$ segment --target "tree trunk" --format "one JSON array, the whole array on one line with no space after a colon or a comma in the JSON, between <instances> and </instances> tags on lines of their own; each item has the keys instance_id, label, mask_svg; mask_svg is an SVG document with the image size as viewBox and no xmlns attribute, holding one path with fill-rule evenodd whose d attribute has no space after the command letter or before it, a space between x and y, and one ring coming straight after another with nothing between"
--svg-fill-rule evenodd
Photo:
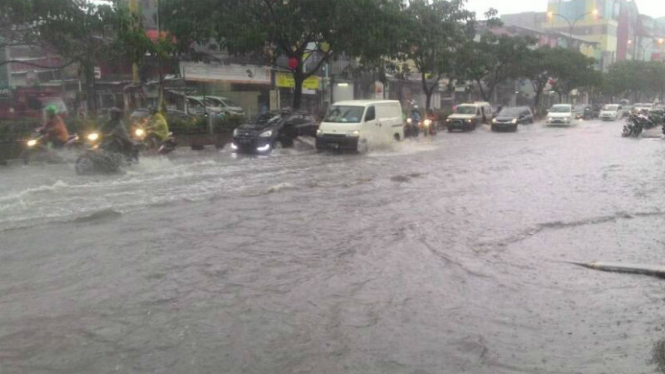
<instances>
[{"instance_id":1,"label":"tree trunk","mask_svg":"<svg viewBox=\"0 0 665 374\"><path fill-rule=\"evenodd\" d=\"M302 86L305 79L305 75L303 72L302 60L302 56L298 56L298 65L293 72L293 79L295 83L295 86L293 90L293 101L292 110L299 110L302 105Z\"/></svg>"},{"instance_id":2,"label":"tree trunk","mask_svg":"<svg viewBox=\"0 0 665 374\"><path fill-rule=\"evenodd\" d=\"M88 116L95 117L97 113L97 105L95 89L94 63L88 61L83 63L83 71L85 80L86 94L86 100L87 104Z\"/></svg>"},{"instance_id":3,"label":"tree trunk","mask_svg":"<svg viewBox=\"0 0 665 374\"><path fill-rule=\"evenodd\" d=\"M301 107L302 93L304 78L301 64L295 70L293 74L294 78L295 85L292 106L292 110L299 110Z\"/></svg>"},{"instance_id":4,"label":"tree trunk","mask_svg":"<svg viewBox=\"0 0 665 374\"><path fill-rule=\"evenodd\" d=\"M480 93L482 98L485 99L486 95L486 94L483 87L481 80L476 80L477 83L479 88Z\"/></svg>"}]
</instances>

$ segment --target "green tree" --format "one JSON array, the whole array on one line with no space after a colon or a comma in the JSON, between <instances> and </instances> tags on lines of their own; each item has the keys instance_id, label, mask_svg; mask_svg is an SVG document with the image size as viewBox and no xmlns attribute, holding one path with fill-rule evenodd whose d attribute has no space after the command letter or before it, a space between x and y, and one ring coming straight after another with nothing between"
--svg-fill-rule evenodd
<instances>
[{"instance_id":1,"label":"green tree","mask_svg":"<svg viewBox=\"0 0 665 374\"><path fill-rule=\"evenodd\" d=\"M465 40L473 34L473 27L474 13L464 9L465 0L412 0L405 12L407 29L403 41L403 59L412 61L420 75L422 87L426 97L426 109L429 110L431 106L431 97L437 88L442 77L452 75L455 67L454 60L455 55Z\"/></svg>"},{"instance_id":2,"label":"green tree","mask_svg":"<svg viewBox=\"0 0 665 374\"><path fill-rule=\"evenodd\" d=\"M0 46L31 45L46 49L64 57L65 61L60 68L77 63L86 84L86 93L89 110L94 114L96 110L94 79L94 66L100 62L141 62L149 52L156 53L163 50L161 45L152 43L145 33L137 16L131 14L128 9L115 3L99 5L89 0L8 0L0 4L0 28L5 36ZM12 63L18 61L6 60L0 64ZM42 67L37 64L31 64L37 67Z\"/></svg>"},{"instance_id":3,"label":"green tree","mask_svg":"<svg viewBox=\"0 0 665 374\"><path fill-rule=\"evenodd\" d=\"M398 21L402 2L398 0L339 0L333 1L303 0L276 1L272 0L166 0L163 5L165 26L177 39L182 51L188 51L193 42L205 43L212 39L216 40L221 47L233 54L251 54L264 57L268 63L275 65L280 57L284 56L296 62L293 71L295 90L292 104L294 109L300 108L303 82L318 71L327 62L344 54L351 56L363 56L375 58L384 51L384 47L393 41L394 36L392 27ZM305 71L304 66L309 59L315 59L313 70Z\"/></svg>"},{"instance_id":4,"label":"green tree","mask_svg":"<svg viewBox=\"0 0 665 374\"><path fill-rule=\"evenodd\" d=\"M459 54L458 63L460 73L465 79L477 83L482 97L486 101L490 101L497 86L509 79L523 77L525 73L527 57L531 54L531 47L537 41L531 37L496 35L489 30L481 34L479 41L469 41Z\"/></svg>"}]
</instances>

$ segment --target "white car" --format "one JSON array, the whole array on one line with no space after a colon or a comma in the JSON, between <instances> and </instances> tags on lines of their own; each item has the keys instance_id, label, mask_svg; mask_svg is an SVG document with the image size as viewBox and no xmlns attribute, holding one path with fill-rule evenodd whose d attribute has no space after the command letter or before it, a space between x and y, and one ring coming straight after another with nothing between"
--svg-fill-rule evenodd
<instances>
[{"instance_id":1,"label":"white car","mask_svg":"<svg viewBox=\"0 0 665 374\"><path fill-rule=\"evenodd\" d=\"M623 116L623 107L618 104L608 104L603 107L600 112L599 117L602 121L615 121Z\"/></svg>"},{"instance_id":2,"label":"white car","mask_svg":"<svg viewBox=\"0 0 665 374\"><path fill-rule=\"evenodd\" d=\"M573 109L573 106L570 104L558 104L553 106L552 106L548 112L548 114L546 122L548 126L553 126L560 125L571 126L577 123Z\"/></svg>"},{"instance_id":3,"label":"white car","mask_svg":"<svg viewBox=\"0 0 665 374\"><path fill-rule=\"evenodd\" d=\"M205 101L206 105L215 109L227 115L232 115L244 117L245 113L244 109L238 104L231 100L225 97L213 96L206 96Z\"/></svg>"}]
</instances>

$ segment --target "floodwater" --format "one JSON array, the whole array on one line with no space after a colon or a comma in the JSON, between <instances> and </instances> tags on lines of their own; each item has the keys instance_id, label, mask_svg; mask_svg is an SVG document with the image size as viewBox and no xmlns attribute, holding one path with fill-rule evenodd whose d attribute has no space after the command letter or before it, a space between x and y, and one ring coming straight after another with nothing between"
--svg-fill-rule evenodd
<instances>
[{"instance_id":1,"label":"floodwater","mask_svg":"<svg viewBox=\"0 0 665 374\"><path fill-rule=\"evenodd\" d=\"M123 175L76 177L72 165L33 165L0 169L0 373L557 373L655 373L665 366L664 282L658 278L593 271L565 263L597 261L661 264L665 250L665 143L659 139L621 139L621 124L590 121L573 128L547 128L539 124L521 127L518 133L491 133L487 129L407 142L363 156L318 154L304 146L265 157L234 157L229 151L178 151L169 158L147 158Z\"/></svg>"}]
</instances>

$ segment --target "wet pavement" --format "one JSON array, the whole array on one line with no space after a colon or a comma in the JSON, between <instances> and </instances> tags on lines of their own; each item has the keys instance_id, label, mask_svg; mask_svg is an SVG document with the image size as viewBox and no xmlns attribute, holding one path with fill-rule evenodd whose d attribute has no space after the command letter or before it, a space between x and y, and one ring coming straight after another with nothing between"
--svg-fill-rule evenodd
<instances>
[{"instance_id":1,"label":"wet pavement","mask_svg":"<svg viewBox=\"0 0 665 374\"><path fill-rule=\"evenodd\" d=\"M304 146L265 157L234 157L229 151L177 151L172 157L147 159L124 175L76 177L71 164L0 168L0 373L628 373L656 373L665 366L664 281L653 277L598 272L570 265L566 261L592 262L662 263L665 244L665 143L657 138L621 139L621 124L590 121L573 128L547 128L539 124L521 127L519 133L492 133L485 128L471 133L440 134L435 138L407 142L363 156L318 154Z\"/></svg>"}]
</instances>

